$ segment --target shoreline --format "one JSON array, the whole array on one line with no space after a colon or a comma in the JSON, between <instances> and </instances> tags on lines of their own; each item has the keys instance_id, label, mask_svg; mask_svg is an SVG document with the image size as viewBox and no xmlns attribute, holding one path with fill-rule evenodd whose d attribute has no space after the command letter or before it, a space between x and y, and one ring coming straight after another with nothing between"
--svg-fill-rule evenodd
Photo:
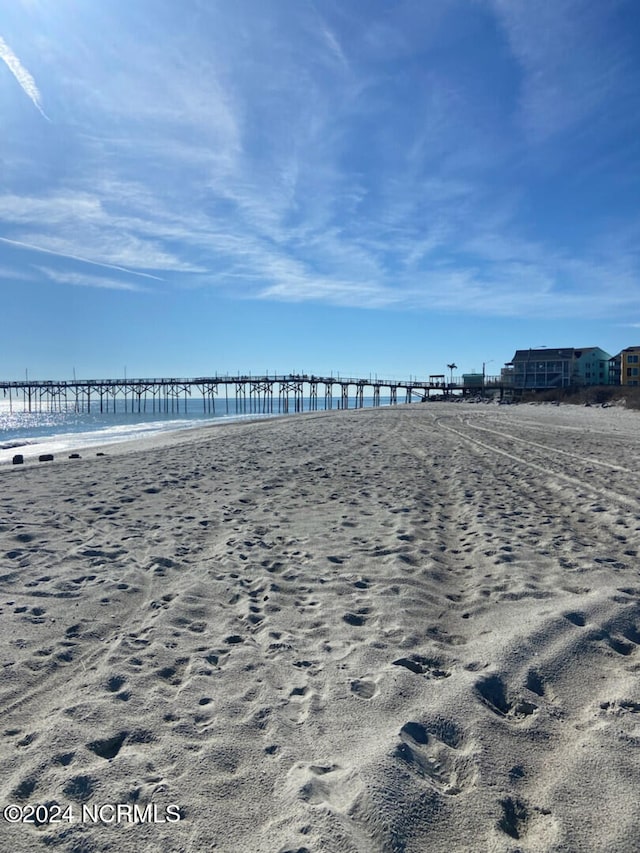
<instances>
[{"instance_id":1,"label":"shoreline","mask_svg":"<svg viewBox=\"0 0 640 853\"><path fill-rule=\"evenodd\" d=\"M173 428L153 430L151 421L147 432L143 428L137 436L123 438L116 436L104 441L89 439L100 431L81 433L75 441L73 433L68 433L22 441L10 442L0 449L11 452L6 454L5 458L0 458L0 470L7 466L12 467L12 454L14 450L20 452L20 448L31 448L31 452L24 454L24 464L38 463L37 457L41 454L53 453L57 460L67 459L70 453L85 451L85 459L100 452L116 451L117 447L127 452L138 447L143 448L157 444L164 446L178 440L183 433L190 434L200 431L206 432L215 428L226 427L238 423L249 423L260 422L283 416L279 415L254 415L220 417L209 422L191 425L187 422ZM60 442L64 440L64 446L60 449Z\"/></svg>"},{"instance_id":2,"label":"shoreline","mask_svg":"<svg viewBox=\"0 0 640 853\"><path fill-rule=\"evenodd\" d=\"M291 417L300 418L369 411L393 410L410 404L398 404L398 406L388 406L323 410L270 414L231 415L212 418L209 422L196 425L183 425L145 435L123 439L116 437L103 442L84 442L74 443L72 434L44 438L11 441L4 445L0 445L0 471L10 468L52 463L39 463L37 457L41 454L54 453L54 462L71 461L68 454L80 452L83 459L93 458L97 453L106 455L145 449L155 446L166 447L174 443L188 441L201 431L203 438L213 429L225 428L237 424L261 423ZM533 402L521 403L517 406L521 411L525 409L582 410L581 404L546 402ZM613 405L583 407L595 411L602 408L613 412L629 414L632 418L639 413L635 410ZM459 402L451 403L440 401L431 405L438 407L429 410L434 414L463 406L466 410L469 406ZM11 461L15 451L19 453L23 449L24 465L14 466ZM63 449L58 449L57 440L62 437L68 440ZM496 403L488 402L481 407L494 410ZM504 406L500 410L515 409L515 406ZM5 458L1 458L1 451L7 451ZM412 407L426 404L412 403ZM25 453L24 448L32 448Z\"/></svg>"}]
</instances>

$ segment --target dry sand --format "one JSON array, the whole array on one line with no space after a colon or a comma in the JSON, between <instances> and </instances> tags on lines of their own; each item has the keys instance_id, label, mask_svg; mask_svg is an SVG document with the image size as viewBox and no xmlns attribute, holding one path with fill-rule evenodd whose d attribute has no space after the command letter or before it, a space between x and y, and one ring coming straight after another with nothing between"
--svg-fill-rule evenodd
<instances>
[{"instance_id":1,"label":"dry sand","mask_svg":"<svg viewBox=\"0 0 640 853\"><path fill-rule=\"evenodd\" d=\"M0 470L0 763L1 805L17 804L28 818L36 803L71 810L74 820L47 825L11 824L0 816L0 846L3 851L215 851L219 853L356 853L436 851L637 851L640 847L640 578L638 559L640 520L640 415L616 409L432 404L387 409L321 413L213 429L144 449ZM113 804L138 805L111 823ZM104 821L92 822L100 804Z\"/></svg>"}]
</instances>

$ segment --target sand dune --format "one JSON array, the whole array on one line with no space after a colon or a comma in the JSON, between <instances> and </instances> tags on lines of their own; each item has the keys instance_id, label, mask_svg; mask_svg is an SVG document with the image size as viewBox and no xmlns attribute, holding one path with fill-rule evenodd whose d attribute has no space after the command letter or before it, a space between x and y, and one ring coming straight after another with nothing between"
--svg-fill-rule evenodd
<instances>
[{"instance_id":1,"label":"sand dune","mask_svg":"<svg viewBox=\"0 0 640 853\"><path fill-rule=\"evenodd\" d=\"M638 415L624 410L542 406L509 407L435 404L386 409L320 413L214 428L141 449L113 448L104 457L0 468L0 767L1 805L16 804L27 817L39 803L72 819L46 824L1 822L2 849L19 851L218 851L222 853L415 853L425 851L637 851L639 846L640 724L640 436ZM99 819L94 808L122 804L119 820Z\"/></svg>"}]
</instances>

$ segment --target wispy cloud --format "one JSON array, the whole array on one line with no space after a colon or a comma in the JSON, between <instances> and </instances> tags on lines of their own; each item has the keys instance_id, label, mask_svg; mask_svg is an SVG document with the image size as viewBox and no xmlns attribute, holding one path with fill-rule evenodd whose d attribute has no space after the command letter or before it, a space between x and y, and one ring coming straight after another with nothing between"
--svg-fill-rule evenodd
<instances>
[{"instance_id":1,"label":"wispy cloud","mask_svg":"<svg viewBox=\"0 0 640 853\"><path fill-rule=\"evenodd\" d=\"M163 279L157 276L132 270L112 264L98 262L67 252L59 251L49 248L11 239L0 237L0 242L20 248L56 256L97 266L110 269L144 278L153 279L161 282Z\"/></svg>"},{"instance_id":2,"label":"wispy cloud","mask_svg":"<svg viewBox=\"0 0 640 853\"><path fill-rule=\"evenodd\" d=\"M607 106L607 99L615 89L619 98L624 81L625 51L623 41L606 37L620 2L594 3L589 0L543 0L533 3L528 0L487 0L504 30L514 57L520 66L522 75L520 104L522 125L534 141L543 141L557 133L573 128L598 109Z\"/></svg>"},{"instance_id":3,"label":"wispy cloud","mask_svg":"<svg viewBox=\"0 0 640 853\"><path fill-rule=\"evenodd\" d=\"M292 15L257 0L246 0L254 15L237 14L229 4L186 3L178 34L167 30L171 17L144 22L150 37L139 40L140 18L132 12L115 15L109 5L78 8L70 36L82 50L70 50L60 32L46 42L47 54L69 115L68 137L73 147L50 183L11 186L0 198L1 243L65 259L80 284L77 262L182 288L210 286L240 298L415 310L442 310L496 316L596 316L622 310L610 282L638 290L640 264L629 238L621 263L619 245L607 245L603 228L600 245L554 233L526 209L541 191L526 168L531 150L582 124L602 107L617 82L623 60L613 40L601 49L595 36L608 19L605 5L581 0L477 0L463 17L457 2L374 4L367 17L345 4L296 4ZM34 82L2 41L2 56L36 106L42 107ZM500 88L506 70L511 86Z\"/></svg>"},{"instance_id":4,"label":"wispy cloud","mask_svg":"<svg viewBox=\"0 0 640 853\"><path fill-rule=\"evenodd\" d=\"M36 108L44 118L50 121L42 106L40 93L33 77L20 61L8 44L0 36L0 59L2 59L12 73L24 92Z\"/></svg>"},{"instance_id":5,"label":"wispy cloud","mask_svg":"<svg viewBox=\"0 0 640 853\"><path fill-rule=\"evenodd\" d=\"M116 279L98 276L89 275L81 273L61 272L47 267L39 266L33 267L51 281L60 284L65 285L133 292L149 292L149 289L132 283Z\"/></svg>"},{"instance_id":6,"label":"wispy cloud","mask_svg":"<svg viewBox=\"0 0 640 853\"><path fill-rule=\"evenodd\" d=\"M33 277L23 269L7 266L8 267L0 266L0 278L15 281L28 281Z\"/></svg>"}]
</instances>

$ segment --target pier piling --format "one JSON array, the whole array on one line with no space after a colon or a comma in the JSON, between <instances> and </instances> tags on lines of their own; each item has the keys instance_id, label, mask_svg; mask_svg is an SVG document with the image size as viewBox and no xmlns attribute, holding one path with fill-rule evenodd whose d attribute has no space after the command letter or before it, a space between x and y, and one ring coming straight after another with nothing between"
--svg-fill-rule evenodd
<instances>
[{"instance_id":1,"label":"pier piling","mask_svg":"<svg viewBox=\"0 0 640 853\"><path fill-rule=\"evenodd\" d=\"M465 393L464 384L452 380L447 386L431 375L428 380L408 380L310 376L303 374L267 376L222 376L188 379L167 378L151 379L110 379L55 381L48 380L0 381L0 391L8 400L10 413L15 410L21 396L23 412L48 411L90 413L92 404L96 405L98 400L100 413L123 411L131 414L147 412L147 399L151 397L153 413L180 414L183 402L184 412L188 413L188 403L194 392L202 394L204 413L216 413L215 400L224 390L224 409L226 414L234 414L230 409L230 390L235 397L235 414L273 414L277 406L277 413L304 412L306 399L310 411L318 410L319 386L323 386L324 409L331 410L334 402L333 389L337 385L340 390L338 406L342 409L361 408L365 405L365 391L375 407L382 405L383 393L390 405L398 404L398 390L403 391L405 404L416 400L427 401L431 390L451 396L452 391ZM506 386L497 378L485 382L485 386L503 394Z\"/></svg>"}]
</instances>

